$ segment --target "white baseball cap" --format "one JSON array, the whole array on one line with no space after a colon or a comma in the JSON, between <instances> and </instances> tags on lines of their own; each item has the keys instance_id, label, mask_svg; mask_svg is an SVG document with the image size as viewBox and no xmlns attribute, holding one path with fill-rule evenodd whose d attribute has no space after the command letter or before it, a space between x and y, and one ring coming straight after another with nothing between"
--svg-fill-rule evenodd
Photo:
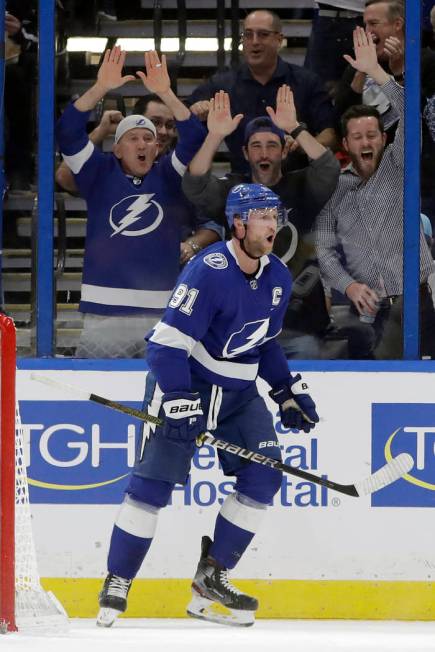
<instances>
[{"instance_id":1,"label":"white baseball cap","mask_svg":"<svg viewBox=\"0 0 435 652\"><path fill-rule=\"evenodd\" d=\"M142 115L130 115L121 120L117 127L115 134L115 144L118 143L122 136L128 131L135 128L142 128L150 130L155 137L157 136L156 129L153 123L147 118Z\"/></svg>"}]
</instances>

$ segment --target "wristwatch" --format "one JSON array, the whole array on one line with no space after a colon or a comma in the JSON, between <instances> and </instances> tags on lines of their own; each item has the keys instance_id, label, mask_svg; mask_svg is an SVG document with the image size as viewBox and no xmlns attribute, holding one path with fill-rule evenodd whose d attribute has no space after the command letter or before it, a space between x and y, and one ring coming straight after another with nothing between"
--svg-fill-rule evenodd
<instances>
[{"instance_id":1,"label":"wristwatch","mask_svg":"<svg viewBox=\"0 0 435 652\"><path fill-rule=\"evenodd\" d=\"M289 133L292 139L296 139L299 134L303 131L306 130L308 131L308 127L306 123L300 122L298 126Z\"/></svg>"},{"instance_id":2,"label":"wristwatch","mask_svg":"<svg viewBox=\"0 0 435 652\"><path fill-rule=\"evenodd\" d=\"M185 243L189 245L195 254L201 250L202 248L193 240L189 240Z\"/></svg>"}]
</instances>

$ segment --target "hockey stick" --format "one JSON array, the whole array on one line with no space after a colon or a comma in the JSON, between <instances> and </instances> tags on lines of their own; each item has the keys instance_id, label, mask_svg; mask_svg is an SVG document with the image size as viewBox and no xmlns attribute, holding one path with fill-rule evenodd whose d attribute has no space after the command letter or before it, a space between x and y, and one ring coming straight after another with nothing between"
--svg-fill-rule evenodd
<instances>
[{"instance_id":1,"label":"hockey stick","mask_svg":"<svg viewBox=\"0 0 435 652\"><path fill-rule=\"evenodd\" d=\"M234 444L213 437L211 433L207 432L200 435L198 439L200 444L207 443L214 445L218 449L231 453L250 461L276 469L350 496L357 497L370 494L390 484L403 476L413 467L414 463L412 456L407 453L402 453L363 480L354 484L344 485L313 474L298 468L287 465L282 462L248 450Z\"/></svg>"},{"instance_id":2,"label":"hockey stick","mask_svg":"<svg viewBox=\"0 0 435 652\"><path fill-rule=\"evenodd\" d=\"M128 415L136 417L141 420L152 423L156 425L162 425L163 423L161 419L131 407L126 406L95 394L87 392L81 389L35 373L31 373L31 379L47 385L51 387L55 387L59 389L63 389L85 400L88 400L110 408Z\"/></svg>"},{"instance_id":3,"label":"hockey stick","mask_svg":"<svg viewBox=\"0 0 435 652\"><path fill-rule=\"evenodd\" d=\"M289 474L353 497L368 495L385 487L402 477L410 471L414 464L412 456L407 453L402 453L363 480L353 484L341 484L300 469L287 465L280 461L246 449L226 441L214 438L210 432L204 432L196 439L199 446L205 443L213 445L218 449L228 452L249 461L273 468ZM90 400L110 408L137 418L143 421L160 425L164 424L162 420L143 411L135 409L74 387L37 374L31 373L31 379L55 387L67 390L86 400Z\"/></svg>"}]
</instances>

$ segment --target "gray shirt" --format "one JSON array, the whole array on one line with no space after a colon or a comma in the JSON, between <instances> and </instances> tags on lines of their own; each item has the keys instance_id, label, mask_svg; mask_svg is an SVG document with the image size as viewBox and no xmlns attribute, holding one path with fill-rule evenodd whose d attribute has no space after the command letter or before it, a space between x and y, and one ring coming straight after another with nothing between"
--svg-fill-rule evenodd
<instances>
[{"instance_id":1,"label":"gray shirt","mask_svg":"<svg viewBox=\"0 0 435 652\"><path fill-rule=\"evenodd\" d=\"M367 180L362 179L350 165L342 171L336 190L317 218L315 230L316 247L322 276L325 284L338 290L344 294L347 287L354 281L366 284L383 296L403 294L403 221L404 139L404 89L391 79L380 88L401 116L393 143L385 148L379 166L373 175ZM420 280L424 282L433 270L433 263L422 230L420 230Z\"/></svg>"}]
</instances>

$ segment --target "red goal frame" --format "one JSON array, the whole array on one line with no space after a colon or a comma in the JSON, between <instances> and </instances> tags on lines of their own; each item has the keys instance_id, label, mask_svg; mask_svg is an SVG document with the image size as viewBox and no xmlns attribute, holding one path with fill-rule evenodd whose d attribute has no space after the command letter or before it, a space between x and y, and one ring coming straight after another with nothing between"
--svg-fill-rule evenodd
<instances>
[{"instance_id":1,"label":"red goal frame","mask_svg":"<svg viewBox=\"0 0 435 652\"><path fill-rule=\"evenodd\" d=\"M1 352L0 375L0 521L0 622L6 623L9 631L16 631L15 614L15 401L16 357L16 332L13 320L4 314L0 314L0 344Z\"/></svg>"}]
</instances>

